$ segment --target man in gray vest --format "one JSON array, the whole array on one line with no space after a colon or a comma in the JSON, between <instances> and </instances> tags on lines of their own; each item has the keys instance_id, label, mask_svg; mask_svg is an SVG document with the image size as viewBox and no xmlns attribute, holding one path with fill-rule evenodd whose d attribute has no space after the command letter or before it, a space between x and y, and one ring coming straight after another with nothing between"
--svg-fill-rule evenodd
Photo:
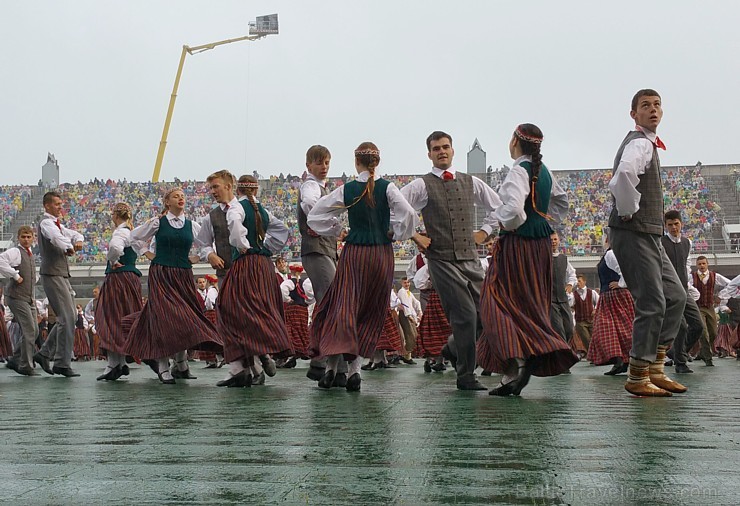
<instances>
[{"instance_id":1,"label":"man in gray vest","mask_svg":"<svg viewBox=\"0 0 740 506\"><path fill-rule=\"evenodd\" d=\"M687 291L687 297L680 328L668 356L673 360L676 373L694 373L687 365L689 351L706 332L703 320L697 304L693 297L689 295L689 280L691 276L691 266L689 258L692 242L681 234L682 227L681 214L676 210L670 210L664 214L665 227L668 234L661 237L662 244L668 257L672 264L682 285ZM711 354L709 360L711 364Z\"/></svg>"},{"instance_id":2,"label":"man in gray vest","mask_svg":"<svg viewBox=\"0 0 740 506\"><path fill-rule=\"evenodd\" d=\"M624 389L637 396L669 396L687 391L686 387L667 377L664 372L665 355L678 332L686 301L686 292L662 245L664 205L658 148L665 149L665 145L657 136L656 131L663 115L661 99L656 90L644 89L637 92L632 100L630 115L637 125L626 135L615 157L613 175L609 187L615 201L609 220L611 246L634 301L635 311L632 348L630 352L629 377Z\"/></svg>"},{"instance_id":3,"label":"man in gray vest","mask_svg":"<svg viewBox=\"0 0 740 506\"><path fill-rule=\"evenodd\" d=\"M573 337L574 331L574 327L568 297L577 281L575 270L568 260L567 256L559 251L559 246L560 242L558 233L554 232L551 236L553 259L551 304L550 311L550 315L551 323L555 331L567 342Z\"/></svg>"},{"instance_id":4,"label":"man in gray vest","mask_svg":"<svg viewBox=\"0 0 740 506\"><path fill-rule=\"evenodd\" d=\"M450 134L435 130L427 139L428 156L433 166L432 171L405 186L401 192L414 209L421 211L427 235L416 234L413 238L419 249L426 254L431 278L454 334L443 349L443 355L451 361L457 372L457 388L461 390L487 390L477 379L474 372L476 366L476 342L482 329L479 312L480 290L485 273L479 260L475 242L482 243L491 233L496 222L492 212L502 204L497 194L480 179L458 171L453 168L454 151ZM482 207L487 214L480 231L475 230L475 205Z\"/></svg>"},{"instance_id":5,"label":"man in gray vest","mask_svg":"<svg viewBox=\"0 0 740 506\"><path fill-rule=\"evenodd\" d=\"M14 351L13 357L8 360L7 366L22 375L31 376L36 374L33 368L33 357L35 350L35 341L38 333L37 316L35 298L36 268L31 248L34 238L33 229L28 226L20 226L17 236L19 243L17 247L11 248L0 254L0 277L12 278L5 291L5 301L12 312L15 320L21 328L22 339Z\"/></svg>"},{"instance_id":6,"label":"man in gray vest","mask_svg":"<svg viewBox=\"0 0 740 506\"><path fill-rule=\"evenodd\" d=\"M308 176L301 186L298 193L297 217L301 238L301 258L303 267L312 284L317 306L327 292L335 276L337 259L337 240L342 241L346 235L346 230L337 238L319 236L307 226L307 216L320 198L329 194L326 181L330 165L331 157L329 150L325 146L315 145L309 148L306 154L306 165ZM336 387L342 387L346 385L347 363L341 358L332 384L321 383L325 375L326 359L312 359L306 376L310 379L318 381L323 388Z\"/></svg>"},{"instance_id":7,"label":"man in gray vest","mask_svg":"<svg viewBox=\"0 0 740 506\"><path fill-rule=\"evenodd\" d=\"M57 322L40 351L34 355L34 359L48 374L57 374L67 377L80 376L70 367L73 350L75 324L77 315L74 298L74 292L69 281L70 275L67 257L82 249L84 239L82 235L65 227L59 220L63 207L61 195L55 191L49 191L43 197L44 213L38 226L38 240L41 257L40 278L51 307L56 315ZM50 359L54 361L53 369L49 364ZM51 350L55 350L54 356L51 356Z\"/></svg>"}]
</instances>

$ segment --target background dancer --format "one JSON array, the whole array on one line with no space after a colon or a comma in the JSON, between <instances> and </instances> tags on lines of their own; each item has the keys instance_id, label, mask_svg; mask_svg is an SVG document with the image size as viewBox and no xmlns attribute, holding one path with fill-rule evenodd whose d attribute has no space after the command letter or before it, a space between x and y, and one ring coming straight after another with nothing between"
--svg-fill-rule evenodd
<instances>
[{"instance_id":1,"label":"background dancer","mask_svg":"<svg viewBox=\"0 0 740 506\"><path fill-rule=\"evenodd\" d=\"M572 304L575 315L575 333L571 342L571 346L578 355L582 359L586 356L589 348L593 327L593 321L594 313L599 301L599 293L587 287L585 275L577 275L577 288L571 292Z\"/></svg>"},{"instance_id":2,"label":"background dancer","mask_svg":"<svg viewBox=\"0 0 740 506\"><path fill-rule=\"evenodd\" d=\"M291 276L280 285L285 314L285 323L295 354L282 364L282 368L292 368L296 366L297 359L307 359L309 342L308 327L309 316L308 307L315 302L313 290L310 279L300 279L304 268L298 264L289 265Z\"/></svg>"},{"instance_id":3,"label":"background dancer","mask_svg":"<svg viewBox=\"0 0 740 506\"><path fill-rule=\"evenodd\" d=\"M427 264L418 269L414 278L414 285L421 290L426 290L429 295L427 306L423 313L418 330L418 341L421 352L425 359L424 366L424 371L428 373L433 371L440 372L446 370L442 353L442 348L447 342L452 331L441 304L439 296L434 289Z\"/></svg>"}]
</instances>

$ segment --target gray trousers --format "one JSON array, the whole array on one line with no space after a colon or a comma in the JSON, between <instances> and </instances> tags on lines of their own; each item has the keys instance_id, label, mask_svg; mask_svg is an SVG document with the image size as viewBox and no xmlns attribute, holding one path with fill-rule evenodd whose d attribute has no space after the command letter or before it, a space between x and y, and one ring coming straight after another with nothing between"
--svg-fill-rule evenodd
<instances>
[{"instance_id":1,"label":"gray trousers","mask_svg":"<svg viewBox=\"0 0 740 506\"><path fill-rule=\"evenodd\" d=\"M41 281L49 303L57 318L57 322L47 338L40 352L46 358L54 361L55 367L67 368L71 367L71 360L73 351L75 323L77 314L74 299L74 293L68 279L61 276L40 275Z\"/></svg>"},{"instance_id":2,"label":"gray trousers","mask_svg":"<svg viewBox=\"0 0 740 506\"><path fill-rule=\"evenodd\" d=\"M480 315L480 292L485 273L478 260L456 261L445 261L428 258L428 268L434 286L439 295L441 304L450 324L454 336L450 340L450 350L457 358L457 374L459 383L471 382L474 378L474 371L476 367L476 342L482 330Z\"/></svg>"},{"instance_id":3,"label":"gray trousers","mask_svg":"<svg viewBox=\"0 0 740 506\"><path fill-rule=\"evenodd\" d=\"M704 322L695 300L691 297L687 295L687 300L683 315L681 322L680 328L673 345L673 360L676 365L686 365L688 358L688 353L705 332Z\"/></svg>"},{"instance_id":4,"label":"gray trousers","mask_svg":"<svg viewBox=\"0 0 740 506\"><path fill-rule=\"evenodd\" d=\"M399 313L399 322L402 332L404 340L404 348L405 350L404 357L411 358L411 354L416 346L417 336L417 329L414 320L402 313Z\"/></svg>"},{"instance_id":5,"label":"gray trousers","mask_svg":"<svg viewBox=\"0 0 740 506\"><path fill-rule=\"evenodd\" d=\"M610 237L611 245L622 272L623 277L634 300L635 312L632 347L630 357L650 362L656 361L657 345L670 347L678 333L687 298L685 289L682 285L674 268L667 256L659 236L616 228L612 228Z\"/></svg>"},{"instance_id":6,"label":"gray trousers","mask_svg":"<svg viewBox=\"0 0 740 506\"><path fill-rule=\"evenodd\" d=\"M428 304L431 291L432 290L420 290L420 304L422 312L422 313L426 311L426 308Z\"/></svg>"},{"instance_id":7,"label":"gray trousers","mask_svg":"<svg viewBox=\"0 0 740 506\"><path fill-rule=\"evenodd\" d=\"M33 356L35 352L35 343L38 332L37 313L35 303L13 298L6 297L5 301L13 314L15 320L19 325L21 330L22 338L14 350L13 356L16 360L19 367L24 368L33 367Z\"/></svg>"},{"instance_id":8,"label":"gray trousers","mask_svg":"<svg viewBox=\"0 0 740 506\"><path fill-rule=\"evenodd\" d=\"M315 298L317 304L322 300L328 291L334 279L336 272L336 261L328 256L318 253L311 253L301 257L302 264L307 275L311 282ZM319 359L312 359L310 363L311 367L322 368L326 368L326 357ZM340 357L337 372L342 373L347 373L347 364L345 360Z\"/></svg>"},{"instance_id":9,"label":"gray trousers","mask_svg":"<svg viewBox=\"0 0 740 506\"><path fill-rule=\"evenodd\" d=\"M572 319L572 314L568 302L551 301L550 316L551 323L554 329L562 339L566 342L574 335L574 327Z\"/></svg>"}]
</instances>

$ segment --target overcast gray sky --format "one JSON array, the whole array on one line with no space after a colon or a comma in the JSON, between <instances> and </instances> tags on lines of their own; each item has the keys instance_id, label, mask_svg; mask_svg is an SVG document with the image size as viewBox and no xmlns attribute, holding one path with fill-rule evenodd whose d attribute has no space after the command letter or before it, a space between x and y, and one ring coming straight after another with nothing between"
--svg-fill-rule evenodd
<instances>
[{"instance_id":1,"label":"overcast gray sky","mask_svg":"<svg viewBox=\"0 0 740 506\"><path fill-rule=\"evenodd\" d=\"M314 1L68 0L30 1L0 0L0 70L0 184L36 183L48 150L59 158L63 182L125 176L136 181L150 180L182 44L193 46L247 34L247 22L262 14L279 13L281 34L255 42L236 43L187 57L162 171L162 180L202 178L221 167L241 173L257 170L262 174L302 173L306 148L317 142L333 151L332 175L354 171L352 151L361 141L372 140L381 148L382 173L423 173L429 168L424 141L429 132L439 128L453 135L458 168L464 169L467 150L477 136L494 167L510 162L507 145L513 129L520 122L534 122L545 132L544 161L552 169L608 167L630 123L629 98L641 87L655 88L662 94L665 114L659 133L669 148L661 157L663 165L739 162L737 135L740 129L738 6L733 2L707 1L435 1Z\"/></svg>"}]
</instances>

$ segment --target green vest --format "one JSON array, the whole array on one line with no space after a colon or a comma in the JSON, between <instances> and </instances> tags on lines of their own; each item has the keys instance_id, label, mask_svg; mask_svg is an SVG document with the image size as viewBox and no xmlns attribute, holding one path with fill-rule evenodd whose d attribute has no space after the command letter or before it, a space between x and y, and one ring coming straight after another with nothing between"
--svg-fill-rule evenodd
<instances>
[{"instance_id":1,"label":"green vest","mask_svg":"<svg viewBox=\"0 0 740 506\"><path fill-rule=\"evenodd\" d=\"M171 267L192 269L192 266L189 259L189 254L193 241L192 220L186 219L183 228L176 229L171 226L166 216L161 216L159 224L159 228L156 234L156 255L152 262L154 264Z\"/></svg>"},{"instance_id":2,"label":"green vest","mask_svg":"<svg viewBox=\"0 0 740 506\"><path fill-rule=\"evenodd\" d=\"M549 237L553 232L553 230L545 218L538 214L533 207L530 192L528 192L524 207L527 217L526 221L518 228L514 232L501 230L500 234L514 233L519 236L531 238L542 238ZM543 163L540 169L538 179L535 190L535 197L537 208L540 212L546 214L549 207L550 198L552 186L552 179L549 171ZM527 172L529 176L531 189L532 175L532 167L531 162L525 161L520 164Z\"/></svg>"},{"instance_id":3,"label":"green vest","mask_svg":"<svg viewBox=\"0 0 740 506\"><path fill-rule=\"evenodd\" d=\"M249 255L258 255L271 256L272 252L264 246L263 242L258 239L256 225L255 211L248 198L239 201L244 210L245 218L242 224L247 230L247 236L250 246L246 254ZM267 212L260 203L256 203L262 220L263 229L266 231L270 220ZM232 247L232 257L234 261L242 255L237 249Z\"/></svg>"},{"instance_id":4,"label":"green vest","mask_svg":"<svg viewBox=\"0 0 740 506\"><path fill-rule=\"evenodd\" d=\"M355 180L344 184L344 203L348 210L348 214L350 230L345 242L349 244L367 245L388 244L392 243L392 239L387 236L390 229L390 211L386 193L389 181L381 178L376 180L373 194L375 202L375 208L369 207L363 198L357 200L365 189L367 183Z\"/></svg>"},{"instance_id":5,"label":"green vest","mask_svg":"<svg viewBox=\"0 0 740 506\"><path fill-rule=\"evenodd\" d=\"M141 276L141 272L136 267L137 254L131 246L124 248L123 254L118 261L123 266L112 271L110 262L107 263L105 274L114 274L124 272L134 272L137 276Z\"/></svg>"}]
</instances>

